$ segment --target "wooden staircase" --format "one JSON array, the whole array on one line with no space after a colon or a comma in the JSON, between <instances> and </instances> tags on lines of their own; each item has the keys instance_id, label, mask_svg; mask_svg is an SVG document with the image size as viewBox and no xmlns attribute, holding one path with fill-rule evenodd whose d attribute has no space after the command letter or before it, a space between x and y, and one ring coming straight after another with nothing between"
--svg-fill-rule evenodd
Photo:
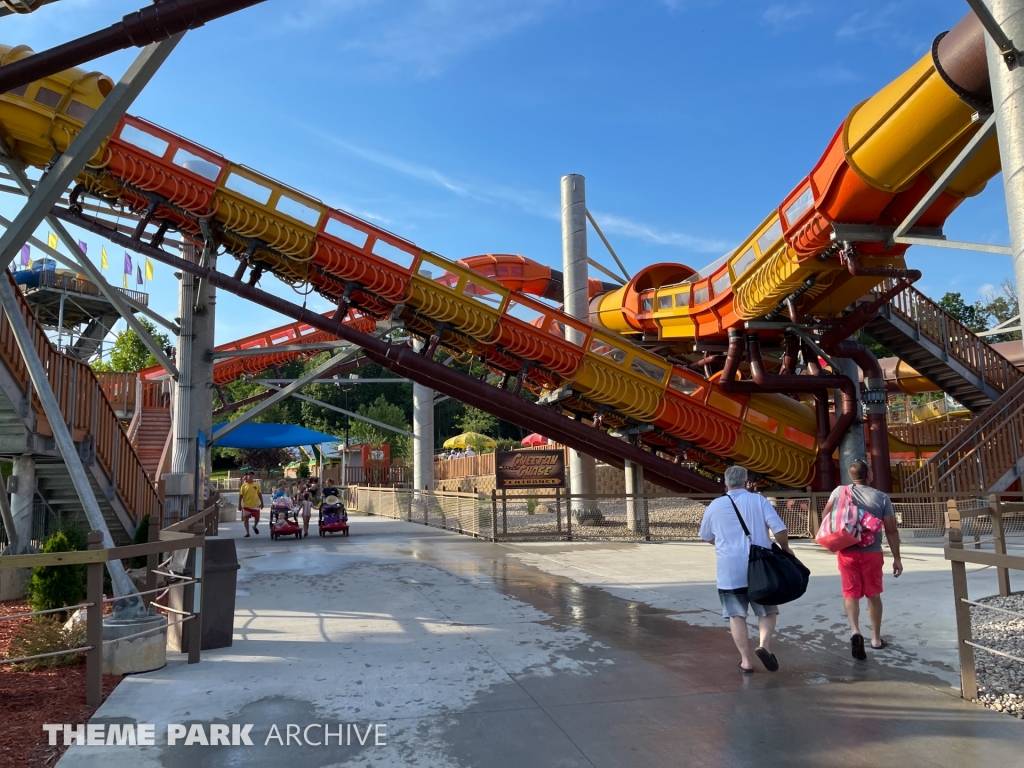
<instances>
[{"instance_id":1,"label":"wooden staircase","mask_svg":"<svg viewBox=\"0 0 1024 768\"><path fill-rule=\"evenodd\" d=\"M15 285L22 313L31 331L49 381L83 462L100 507L115 542L124 543L130 541L138 521L146 515L162 513L157 491L104 392L103 387L89 366L72 356L60 353L48 339L21 293ZM28 372L5 313L0 311L0 456L35 455L39 495L56 511L85 524L84 513L29 377Z\"/></svg>"},{"instance_id":2,"label":"wooden staircase","mask_svg":"<svg viewBox=\"0 0 1024 768\"><path fill-rule=\"evenodd\" d=\"M1024 376L1009 360L919 291L911 287L900 293L880 309L877 316L865 328L867 333L975 414L979 414L996 402ZM876 296L892 287L894 281L888 280L876 289Z\"/></svg>"},{"instance_id":3,"label":"wooden staircase","mask_svg":"<svg viewBox=\"0 0 1024 768\"><path fill-rule=\"evenodd\" d=\"M904 492L973 492L996 493L1007 490L1024 472L1024 378L1020 378L1000 399L970 422L968 427L943 447L919 469L904 480Z\"/></svg>"}]
</instances>

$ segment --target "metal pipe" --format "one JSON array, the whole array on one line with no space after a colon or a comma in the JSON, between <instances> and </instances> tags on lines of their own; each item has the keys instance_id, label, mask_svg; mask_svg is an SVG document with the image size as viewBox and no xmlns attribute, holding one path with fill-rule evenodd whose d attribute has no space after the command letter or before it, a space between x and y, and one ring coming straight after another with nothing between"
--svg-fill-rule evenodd
<instances>
[{"instance_id":1,"label":"metal pipe","mask_svg":"<svg viewBox=\"0 0 1024 768\"><path fill-rule=\"evenodd\" d=\"M868 428L870 465L874 479L874 487L887 493L892 493L892 484L887 425L887 401L882 370L877 358L863 345L850 339L833 346L832 353L837 357L850 359L861 369L865 382L864 407Z\"/></svg>"},{"instance_id":2,"label":"metal pipe","mask_svg":"<svg viewBox=\"0 0 1024 768\"><path fill-rule=\"evenodd\" d=\"M734 379L743 351L743 333L738 330L730 330L726 365L719 383L724 391L738 393L781 393L785 394L812 393L824 399L827 419L827 398L830 389L839 389L842 394L843 414L838 417L834 426L821 439L821 403L816 403L819 432L818 461L818 481L824 486L825 478L834 475L830 469L826 474L824 464L826 460L831 467L831 455L855 418L856 384L846 376L830 375L818 375L810 376L779 374L775 375L768 373L764 366L757 334L749 334L747 342L747 354L753 381L738 381Z\"/></svg>"},{"instance_id":3,"label":"metal pipe","mask_svg":"<svg viewBox=\"0 0 1024 768\"><path fill-rule=\"evenodd\" d=\"M603 431L556 414L543 407L417 354L409 347L396 347L307 308L296 305L271 293L229 276L186 261L162 250L136 241L99 223L61 208L54 208L53 213L59 218L172 267L197 274L217 287L271 310L361 346L368 358L409 379L427 382L434 389L533 432L558 436L562 443L578 451L583 451L613 466L623 468L623 460L631 460L645 468L653 481L667 489L679 492L721 493L723 485L685 468L676 466L669 460L610 436Z\"/></svg>"},{"instance_id":4,"label":"metal pipe","mask_svg":"<svg viewBox=\"0 0 1024 768\"><path fill-rule=\"evenodd\" d=\"M0 67L0 93L4 93L62 71L126 48L146 46L192 29L196 29L208 22L259 3L264 0L160 0L152 5L128 15L109 27Z\"/></svg>"},{"instance_id":5,"label":"metal pipe","mask_svg":"<svg viewBox=\"0 0 1024 768\"><path fill-rule=\"evenodd\" d=\"M782 361L782 373L786 375L795 375L797 362L800 350L800 339L793 334L787 334L786 338L784 355Z\"/></svg>"}]
</instances>

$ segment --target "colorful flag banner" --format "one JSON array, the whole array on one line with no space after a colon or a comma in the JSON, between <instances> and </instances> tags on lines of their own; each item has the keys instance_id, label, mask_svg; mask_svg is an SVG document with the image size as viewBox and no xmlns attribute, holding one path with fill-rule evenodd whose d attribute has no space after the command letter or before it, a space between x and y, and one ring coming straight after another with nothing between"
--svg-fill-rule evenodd
<instances>
[{"instance_id":1,"label":"colorful flag banner","mask_svg":"<svg viewBox=\"0 0 1024 768\"><path fill-rule=\"evenodd\" d=\"M154 278L154 266L148 257L145 260L145 276L147 281L152 281Z\"/></svg>"},{"instance_id":2,"label":"colorful flag banner","mask_svg":"<svg viewBox=\"0 0 1024 768\"><path fill-rule=\"evenodd\" d=\"M123 285L124 289L128 289L128 275L127 273L123 275Z\"/></svg>"},{"instance_id":3,"label":"colorful flag banner","mask_svg":"<svg viewBox=\"0 0 1024 768\"><path fill-rule=\"evenodd\" d=\"M105 247L101 247L101 268L105 269L109 267L108 259L108 255L106 251Z\"/></svg>"},{"instance_id":4,"label":"colorful flag banner","mask_svg":"<svg viewBox=\"0 0 1024 768\"><path fill-rule=\"evenodd\" d=\"M124 258L124 274L129 276L133 274L133 266L131 256L125 251Z\"/></svg>"},{"instance_id":5,"label":"colorful flag banner","mask_svg":"<svg viewBox=\"0 0 1024 768\"><path fill-rule=\"evenodd\" d=\"M144 284L142 266L138 264L137 269L137 276L136 283L138 287Z\"/></svg>"},{"instance_id":6,"label":"colorful flag banner","mask_svg":"<svg viewBox=\"0 0 1024 768\"><path fill-rule=\"evenodd\" d=\"M31 262L31 259L30 255L31 251L30 245L26 244L22 246L21 253L21 264L24 268L30 266Z\"/></svg>"},{"instance_id":7,"label":"colorful flag banner","mask_svg":"<svg viewBox=\"0 0 1024 768\"><path fill-rule=\"evenodd\" d=\"M47 243L50 248L55 249L58 247L58 239L56 235L52 233L48 233Z\"/></svg>"},{"instance_id":8,"label":"colorful flag banner","mask_svg":"<svg viewBox=\"0 0 1024 768\"><path fill-rule=\"evenodd\" d=\"M86 245L88 244L83 241L79 240L78 245L83 254L87 255L88 251L88 246Z\"/></svg>"}]
</instances>

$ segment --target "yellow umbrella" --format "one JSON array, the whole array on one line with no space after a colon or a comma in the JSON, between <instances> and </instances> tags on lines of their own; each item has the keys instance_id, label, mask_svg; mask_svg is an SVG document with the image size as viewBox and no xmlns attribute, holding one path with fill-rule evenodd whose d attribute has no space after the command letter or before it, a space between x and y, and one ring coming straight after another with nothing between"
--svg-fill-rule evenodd
<instances>
[{"instance_id":1,"label":"yellow umbrella","mask_svg":"<svg viewBox=\"0 0 1024 768\"><path fill-rule=\"evenodd\" d=\"M454 449L465 449L471 445L475 451L496 448L496 441L488 436L478 433L472 432L468 432L450 438L443 443L443 448Z\"/></svg>"}]
</instances>

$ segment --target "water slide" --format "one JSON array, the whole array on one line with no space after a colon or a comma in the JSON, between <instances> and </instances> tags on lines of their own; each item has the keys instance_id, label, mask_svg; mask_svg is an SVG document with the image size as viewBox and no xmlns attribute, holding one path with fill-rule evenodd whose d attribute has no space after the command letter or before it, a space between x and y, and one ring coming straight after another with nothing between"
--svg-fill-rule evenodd
<instances>
[{"instance_id":1,"label":"water slide","mask_svg":"<svg viewBox=\"0 0 1024 768\"><path fill-rule=\"evenodd\" d=\"M815 393L850 381L841 376L793 376L798 352L815 374L819 359L791 329L810 324L831 329L833 346L848 334L839 319L847 306L885 280L913 280L903 261L906 245L890 246L868 230L898 224L980 127L972 115L989 100L982 28L972 13L935 43L932 52L878 93L853 109L816 165L734 252L700 271L678 264L648 266L622 288L596 292L590 322L577 320L524 291L555 298L551 285L527 285L525 259L519 276L501 259L478 271L341 211L138 117L125 116L80 176L72 201L88 194L130 209L200 242L203 222L210 222L216 243L239 260L237 275L254 282L267 272L374 320L396 315L410 332L464 361L479 357L517 392L524 386L562 411L607 430L630 430L649 448L719 472L729 462L740 462L771 482L796 488L822 481L822 457L828 466L844 426L831 427ZM42 168L68 145L114 84L103 74L70 70L0 96L0 134L21 161ZM999 169L995 138L987 142L919 221L920 227L939 227L964 198L977 193ZM687 356L726 348L725 361L695 367ZM0 65L29 56L27 47L0 48ZM785 348L778 375L760 349ZM735 379L745 352L752 379ZM841 225L858 234L832 242ZM563 338L569 327L579 332L578 343ZM658 353L643 345L661 341ZM829 347L828 331L816 341ZM788 396L803 389L803 400Z\"/></svg>"}]
</instances>

